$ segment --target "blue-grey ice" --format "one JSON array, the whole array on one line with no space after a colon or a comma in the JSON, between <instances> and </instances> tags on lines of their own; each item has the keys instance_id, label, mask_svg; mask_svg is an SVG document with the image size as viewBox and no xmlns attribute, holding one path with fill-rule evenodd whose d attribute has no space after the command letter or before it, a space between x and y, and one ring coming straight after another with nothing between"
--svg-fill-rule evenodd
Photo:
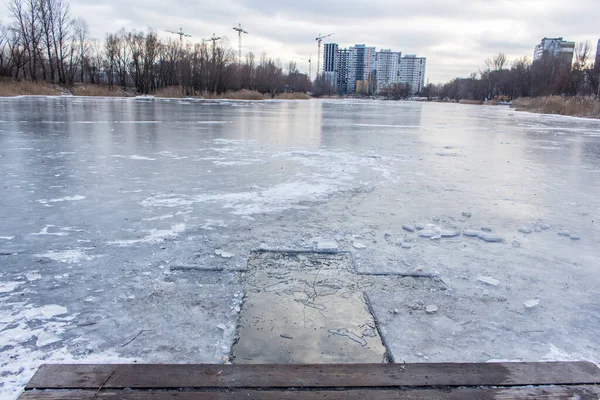
<instances>
[{"instance_id":1,"label":"blue-grey ice","mask_svg":"<svg viewBox=\"0 0 600 400\"><path fill-rule=\"evenodd\" d=\"M526 234L531 234L533 232L531 228L527 227L521 227L517 230L520 232Z\"/></svg>"}]
</instances>

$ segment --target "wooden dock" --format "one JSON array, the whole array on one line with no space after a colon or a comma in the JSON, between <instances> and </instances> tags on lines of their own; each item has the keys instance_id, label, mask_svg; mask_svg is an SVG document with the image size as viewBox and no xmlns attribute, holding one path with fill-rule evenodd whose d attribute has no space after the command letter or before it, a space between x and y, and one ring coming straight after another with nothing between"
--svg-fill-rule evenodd
<instances>
[{"instance_id":1,"label":"wooden dock","mask_svg":"<svg viewBox=\"0 0 600 400\"><path fill-rule=\"evenodd\" d=\"M205 400L258 399L272 400L301 399L306 400L329 399L409 399L413 400L438 399L600 399L600 369L592 363L580 362L552 362L548 363L478 363L470 364L448 363L414 364L332 364L310 365L91 365L42 365L31 380L19 400L56 399L126 399L130 400L155 399Z\"/></svg>"}]
</instances>

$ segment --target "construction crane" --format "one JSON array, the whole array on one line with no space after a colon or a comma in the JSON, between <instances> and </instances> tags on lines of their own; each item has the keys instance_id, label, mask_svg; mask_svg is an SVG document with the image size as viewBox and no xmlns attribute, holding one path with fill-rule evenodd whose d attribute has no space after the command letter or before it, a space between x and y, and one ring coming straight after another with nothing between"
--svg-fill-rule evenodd
<instances>
[{"instance_id":1,"label":"construction crane","mask_svg":"<svg viewBox=\"0 0 600 400\"><path fill-rule=\"evenodd\" d=\"M217 37L214 32L211 38L206 40L207 41L212 41L212 48L213 58L213 62L214 64L215 57L216 43L217 41L222 39L221 37Z\"/></svg>"},{"instance_id":2,"label":"construction crane","mask_svg":"<svg viewBox=\"0 0 600 400\"><path fill-rule=\"evenodd\" d=\"M180 43L184 42L183 41L183 37L191 37L191 35L183 32L182 28L181 27L179 32L178 32L166 30L166 32L177 35L179 35L180 39Z\"/></svg>"},{"instance_id":3,"label":"construction crane","mask_svg":"<svg viewBox=\"0 0 600 400\"><path fill-rule=\"evenodd\" d=\"M309 55L309 59L301 58L302 61L308 61L309 65L309 76L308 74L309 80L311 80L312 74L312 55Z\"/></svg>"},{"instance_id":4,"label":"construction crane","mask_svg":"<svg viewBox=\"0 0 600 400\"><path fill-rule=\"evenodd\" d=\"M319 32L319 36L315 39L318 43L318 56L317 73L317 77L318 77L320 69L321 48L321 46L323 39L325 39L335 34L333 33L326 35L321 35Z\"/></svg>"},{"instance_id":5,"label":"construction crane","mask_svg":"<svg viewBox=\"0 0 600 400\"><path fill-rule=\"evenodd\" d=\"M238 27L233 27L233 30L237 31L238 35L238 61L241 65L242 57L242 33L244 34L248 34L248 32L242 28L241 23L240 23Z\"/></svg>"}]
</instances>

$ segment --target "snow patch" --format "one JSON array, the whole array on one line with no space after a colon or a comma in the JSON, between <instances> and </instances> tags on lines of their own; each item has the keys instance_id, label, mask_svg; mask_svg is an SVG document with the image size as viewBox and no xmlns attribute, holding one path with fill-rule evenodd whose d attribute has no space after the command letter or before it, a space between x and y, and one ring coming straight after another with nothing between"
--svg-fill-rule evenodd
<instances>
[{"instance_id":1,"label":"snow patch","mask_svg":"<svg viewBox=\"0 0 600 400\"><path fill-rule=\"evenodd\" d=\"M152 244L161 242L166 239L176 237L181 233L185 231L186 225L184 224L178 224L171 227L171 229L160 230L156 229L146 230L149 234L145 237L139 239L125 240L111 241L106 243L111 245L115 245L123 247L130 246L137 244Z\"/></svg>"},{"instance_id":2,"label":"snow patch","mask_svg":"<svg viewBox=\"0 0 600 400\"><path fill-rule=\"evenodd\" d=\"M98 256L90 255L85 253L84 249L80 248L74 249L59 251L52 250L42 254L34 254L35 257L39 257L48 258L54 261L65 263L73 263L78 264L84 261L90 261L94 260Z\"/></svg>"}]
</instances>

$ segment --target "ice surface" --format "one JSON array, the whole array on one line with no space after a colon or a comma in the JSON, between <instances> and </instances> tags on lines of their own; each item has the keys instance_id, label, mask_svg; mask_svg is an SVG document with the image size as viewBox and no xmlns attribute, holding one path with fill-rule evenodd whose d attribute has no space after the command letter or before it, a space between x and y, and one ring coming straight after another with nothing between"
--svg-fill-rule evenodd
<instances>
[{"instance_id":1,"label":"ice surface","mask_svg":"<svg viewBox=\"0 0 600 400\"><path fill-rule=\"evenodd\" d=\"M245 310L236 294L246 288L248 254L259 247L284 250L315 250L318 242L336 240L337 250L351 251L357 271L371 274L397 273L440 276L450 290L422 288L419 280L402 282L384 275L385 286L367 295L395 361L465 362L504 359L533 361L559 359L599 360L598 247L600 237L595 216L600 208L600 121L519 113L499 107L468 107L429 103L361 101L251 102L185 102L144 99L17 98L0 100L0 167L2 182L0 233L0 377L0 397L14 398L39 364L52 361L192 363L227 362L236 334L236 320ZM435 241L419 238L415 230L462 231L464 235ZM543 229L513 247L520 226ZM273 336L289 345L301 339L288 328ZM347 337L331 334L330 340L353 349L363 348ZM40 309L50 304L66 308L69 312L46 317ZM36 342L43 331L61 340L38 349ZM327 329L345 328L359 336L368 328L337 323ZM530 313L524 307L525 300L544 298ZM478 275L501 281L495 288L477 280ZM442 312L426 316L426 304L436 304ZM294 301L294 305L311 313L325 312ZM269 293L282 297L295 288L285 287ZM493 226L494 236L483 236L480 227ZM215 248L236 255L229 259L215 254ZM120 347L143 329L150 329L125 347ZM171 265L201 266L173 271ZM367 249L355 249L354 242L368 244ZM565 237L557 236L559 229L570 230ZM415 233L401 228L414 223ZM484 239L503 238L503 242L491 243Z\"/></svg>"}]
</instances>

